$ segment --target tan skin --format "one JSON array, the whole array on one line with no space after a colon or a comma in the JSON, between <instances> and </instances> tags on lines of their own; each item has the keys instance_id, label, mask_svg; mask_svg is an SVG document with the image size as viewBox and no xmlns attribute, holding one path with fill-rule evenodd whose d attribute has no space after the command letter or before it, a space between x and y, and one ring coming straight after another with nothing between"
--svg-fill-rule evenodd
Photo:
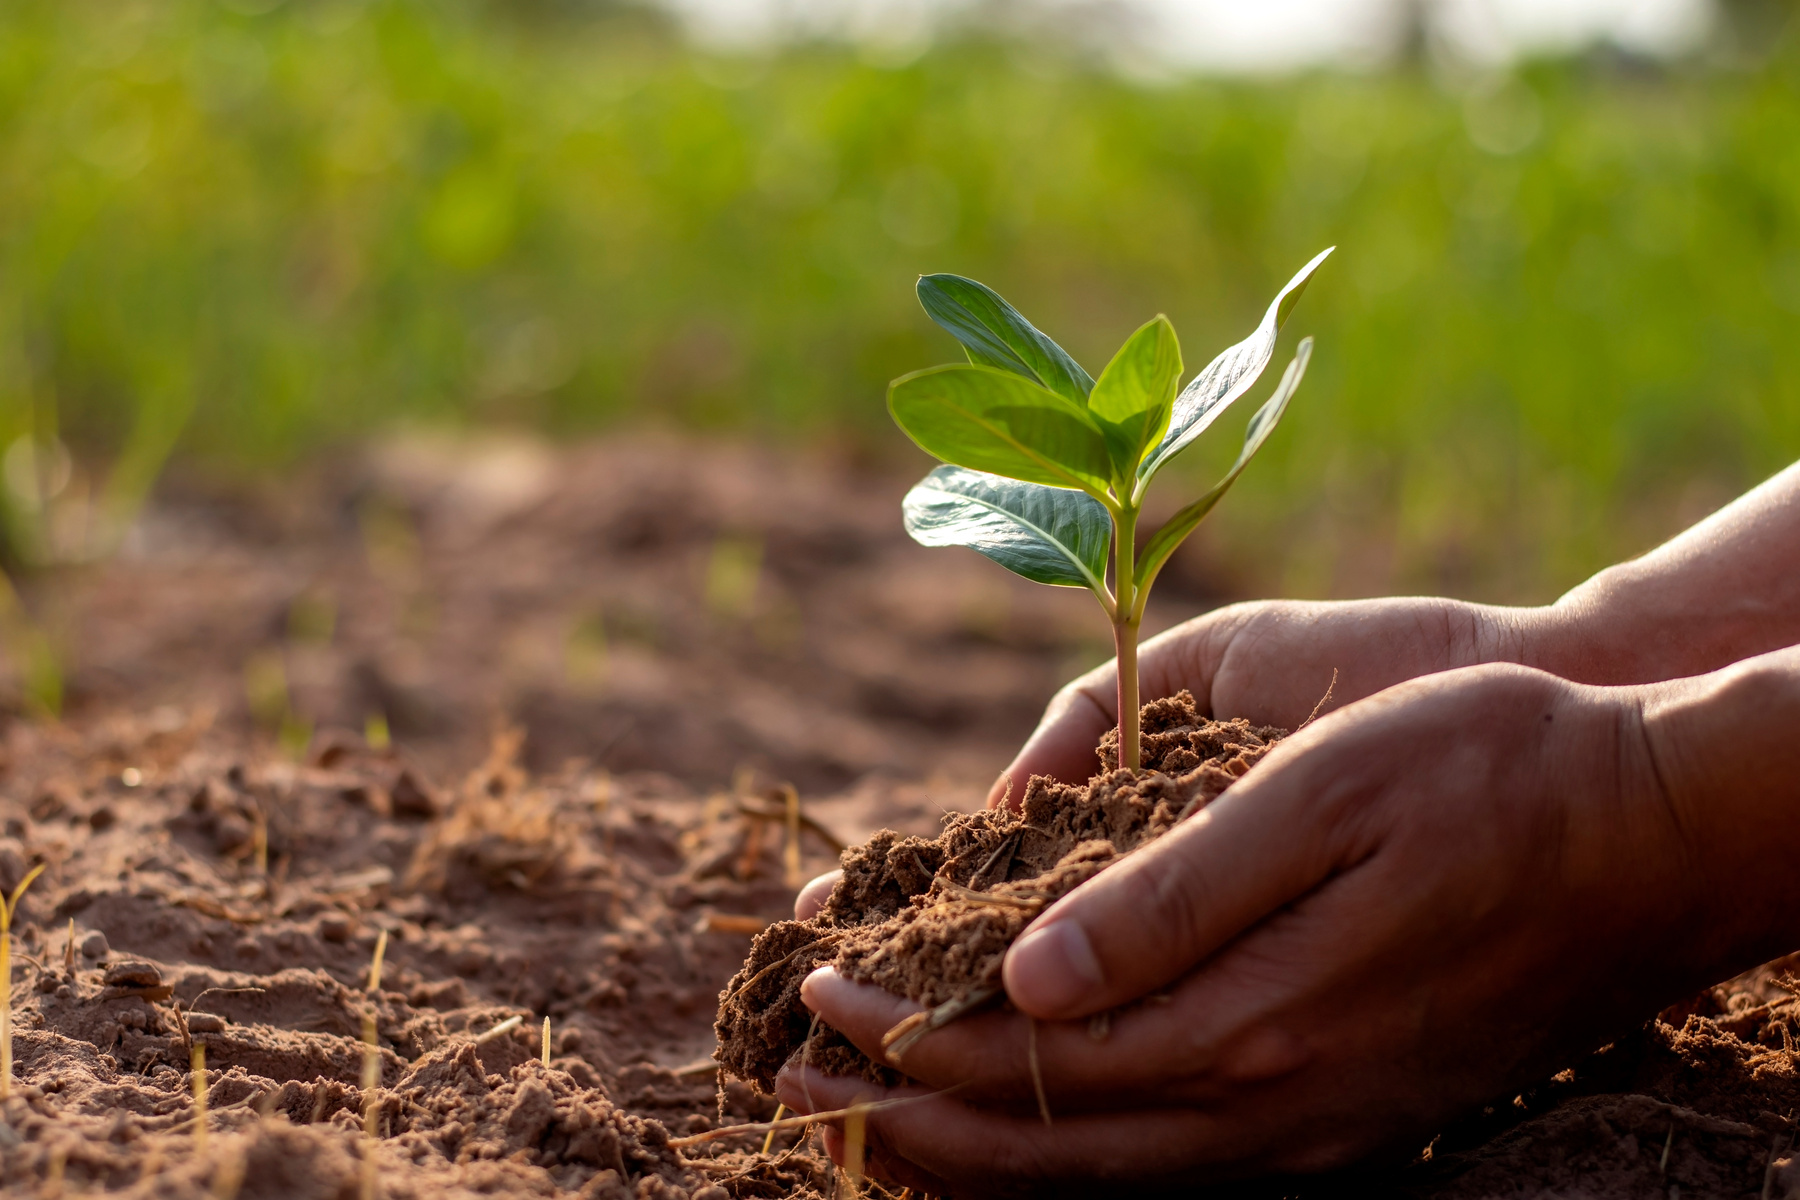
<instances>
[{"instance_id":1,"label":"tan skin","mask_svg":"<svg viewBox=\"0 0 1800 1200\"><path fill-rule=\"evenodd\" d=\"M1800 879L1787 862L1800 819L1800 663L1800 589L1800 467L1794 467L1646 557L1608 570L1546 609L1499 609L1436 599L1233 606L1179 627L1143 647L1144 695L1189 688L1210 712L1292 727L1306 718L1336 667L1335 709L1287 740L1205 812L1049 908L1009 952L1003 978L1015 1011L981 1013L925 1037L903 1063L923 1099L868 1118L873 1167L901 1183L962 1195L1012 1191L1048 1181L1073 1190L1179 1174L1186 1180L1325 1169L1381 1152L1414 1150L1450 1117L1547 1073L1693 990L1800 945ZM995 789L995 802L1036 774L1084 779L1098 734L1113 722L1109 667L1067 687ZM824 969L806 981L805 1002L877 1059L883 1032L915 1008ZM778 1082L780 1099L803 1113L877 1097L865 1083L789 1069ZM1027 1063L1027 1013L1033 1018L1053 1128L1039 1120ZM1085 1017L1146 997L1112 1018L1108 1036L1096 1041ZM814 910L831 882L811 884L796 907Z\"/></svg>"}]
</instances>

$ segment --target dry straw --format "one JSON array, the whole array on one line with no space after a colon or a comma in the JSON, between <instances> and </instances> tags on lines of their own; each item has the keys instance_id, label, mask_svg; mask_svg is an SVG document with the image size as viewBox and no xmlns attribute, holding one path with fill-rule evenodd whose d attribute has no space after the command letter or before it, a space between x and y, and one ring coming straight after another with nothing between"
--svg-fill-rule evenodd
<instances>
[{"instance_id":1,"label":"dry straw","mask_svg":"<svg viewBox=\"0 0 1800 1200\"><path fill-rule=\"evenodd\" d=\"M866 1136L866 1121L869 1104L857 1104L847 1111L844 1120L844 1181L847 1185L848 1196L853 1198L861 1195L864 1172L864 1156Z\"/></svg>"},{"instance_id":2,"label":"dry straw","mask_svg":"<svg viewBox=\"0 0 1800 1200\"><path fill-rule=\"evenodd\" d=\"M761 1148L761 1154L768 1155L771 1151L776 1130L772 1125L766 1135ZM785 1104L779 1104L774 1115L773 1121L779 1122L786 1110Z\"/></svg>"},{"instance_id":3,"label":"dry straw","mask_svg":"<svg viewBox=\"0 0 1800 1200\"><path fill-rule=\"evenodd\" d=\"M366 990L372 994L378 992L380 987L383 963L388 941L388 931L383 929L379 931L373 951Z\"/></svg>"},{"instance_id":4,"label":"dry straw","mask_svg":"<svg viewBox=\"0 0 1800 1200\"><path fill-rule=\"evenodd\" d=\"M1042 1075L1038 1047L1036 1020L1027 1014L1027 1050L1028 1064L1040 1115L1047 1128L1053 1124Z\"/></svg>"},{"instance_id":5,"label":"dry straw","mask_svg":"<svg viewBox=\"0 0 1800 1200\"><path fill-rule=\"evenodd\" d=\"M193 1099L194 1145L197 1153L204 1153L207 1139L207 1081L204 1044L195 1042L190 1051L190 1075Z\"/></svg>"},{"instance_id":6,"label":"dry straw","mask_svg":"<svg viewBox=\"0 0 1800 1200\"><path fill-rule=\"evenodd\" d=\"M521 1025L523 1018L519 1015L515 1015L502 1021L476 1037L475 1042L480 1045L505 1035Z\"/></svg>"},{"instance_id":7,"label":"dry straw","mask_svg":"<svg viewBox=\"0 0 1800 1200\"><path fill-rule=\"evenodd\" d=\"M30 870L8 897L0 897L0 1100L10 1096L13 1068L11 1017L11 924L21 898L30 885L45 868L41 863Z\"/></svg>"},{"instance_id":8,"label":"dry straw","mask_svg":"<svg viewBox=\"0 0 1800 1200\"><path fill-rule=\"evenodd\" d=\"M794 1116L770 1121L720 1127L693 1135L670 1139L666 1144L673 1149L681 1149L732 1136L802 1128L815 1124L847 1119L853 1111L865 1114L946 1097L960 1091L963 1085L959 1084L928 1095L899 1097L895 1099L861 1103L847 1108Z\"/></svg>"},{"instance_id":9,"label":"dry straw","mask_svg":"<svg viewBox=\"0 0 1800 1200\"><path fill-rule=\"evenodd\" d=\"M798 889L805 881L802 865L800 840L801 828L801 814L800 799L797 789L790 784L784 784L781 789L785 803L786 827L787 836L784 848L784 860L785 882L788 887Z\"/></svg>"},{"instance_id":10,"label":"dry straw","mask_svg":"<svg viewBox=\"0 0 1800 1200\"><path fill-rule=\"evenodd\" d=\"M542 1025L541 1052L541 1061L544 1068L549 1069L551 1059L551 1019L546 1015Z\"/></svg>"}]
</instances>

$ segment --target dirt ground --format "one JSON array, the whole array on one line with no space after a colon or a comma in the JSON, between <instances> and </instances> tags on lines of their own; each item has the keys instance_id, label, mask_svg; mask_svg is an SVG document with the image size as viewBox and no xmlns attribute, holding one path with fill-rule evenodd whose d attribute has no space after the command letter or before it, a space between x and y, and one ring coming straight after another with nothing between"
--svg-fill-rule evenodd
<instances>
[{"instance_id":1,"label":"dirt ground","mask_svg":"<svg viewBox=\"0 0 1800 1200\"><path fill-rule=\"evenodd\" d=\"M30 598L70 651L65 720L27 718L17 680L0 680L0 886L47 864L18 909L13 1008L17 1083L0 1106L0 1194L333 1198L392 1196L776 1197L832 1194L842 1183L808 1137L788 1132L671 1147L670 1140L772 1115L774 1103L712 1068L717 999L763 925L790 912L793 883L883 828L934 836L942 812L972 808L1059 681L1105 654L1087 597L1023 584L969 553L920 550L900 533L896 501L910 479L850 461L643 438L555 450L524 442L393 442L261 490L169 484L115 563L44 578ZM1411 1163L1250 1189L1267 1196L1800 1196L1796 1004L1781 962L1709 992L1554 1078L1445 1131ZM1201 565L1186 563L1152 620L1173 621L1207 593ZM196 1121L191 1060L204 1050L208 1113ZM784 783L793 784L808 825L791 840Z\"/></svg>"}]
</instances>

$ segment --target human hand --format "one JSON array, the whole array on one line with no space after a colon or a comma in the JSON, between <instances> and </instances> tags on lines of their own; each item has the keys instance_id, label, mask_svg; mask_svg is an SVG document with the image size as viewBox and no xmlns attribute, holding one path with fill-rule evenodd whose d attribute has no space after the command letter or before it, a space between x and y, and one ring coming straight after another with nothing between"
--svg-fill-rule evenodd
<instances>
[{"instance_id":1,"label":"human hand","mask_svg":"<svg viewBox=\"0 0 1800 1200\"><path fill-rule=\"evenodd\" d=\"M1140 649L1141 689L1147 699L1190 690L1203 713L1295 729L1318 705L1329 686L1332 698L1324 709L1340 707L1406 679L1487 661L1529 662L1561 615L1551 609L1496 608L1437 598L1400 598L1344 602L1267 601L1229 606L1184 623L1147 642ZM1051 701L1037 729L991 789L988 805L1023 796L1031 775L1043 774L1071 783L1083 782L1098 770L1095 748L1103 732L1117 724L1117 666L1109 662L1067 684ZM833 870L810 881L795 898L796 919L807 920L821 909L841 873Z\"/></svg>"},{"instance_id":2,"label":"human hand","mask_svg":"<svg viewBox=\"0 0 1800 1200\"><path fill-rule=\"evenodd\" d=\"M1440 598L1410 597L1342 602L1264 601L1231 605L1186 622L1144 643L1140 650L1140 692L1147 700L1189 689L1203 714L1295 729L1312 713L1330 688L1331 698L1321 711L1340 707L1417 676L1488 662L1544 663L1537 661L1546 635L1564 619L1559 610L1484 606ZM1009 796L1020 799L1032 775L1047 775L1069 783L1082 783L1099 769L1094 749L1102 734L1117 724L1117 664L1108 662L1069 683L1051 700L1039 725L989 793L990 808Z\"/></svg>"},{"instance_id":3,"label":"human hand","mask_svg":"<svg viewBox=\"0 0 1800 1200\"><path fill-rule=\"evenodd\" d=\"M960 1194L1063 1181L1071 1187L1180 1174L1186 1180L1331 1167L1386 1147L1416 1148L1447 1116L1558 1068L1578 1053L1736 966L1720 947L1718 891L1685 834L1695 821L1663 791L1643 733L1641 689L1593 689L1513 666L1484 666L1416 679L1319 721L1291 738L1198 816L1053 905L1009 952L1003 979L1017 1012L977 1014L924 1037L899 1065L929 1090L958 1089L869 1115L871 1160L902 1183ZM882 1034L916 1008L878 989L850 984L826 969L807 979L802 998L878 1062ZM837 1108L867 1097L869 1084L790 1067L777 1095L800 1112ZM1031 1014L1051 1128L1038 1119L1024 1014ZM1115 1012L1103 1041L1081 1019L1152 993L1152 999Z\"/></svg>"}]
</instances>

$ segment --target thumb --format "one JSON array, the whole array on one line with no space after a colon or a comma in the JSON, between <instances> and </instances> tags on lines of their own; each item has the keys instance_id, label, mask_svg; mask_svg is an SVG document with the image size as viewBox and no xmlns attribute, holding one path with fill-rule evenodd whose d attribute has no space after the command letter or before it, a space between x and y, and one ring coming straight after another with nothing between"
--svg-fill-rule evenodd
<instances>
[{"instance_id":1,"label":"thumb","mask_svg":"<svg viewBox=\"0 0 1800 1200\"><path fill-rule=\"evenodd\" d=\"M1331 790L1331 779L1310 769L1298 740L1312 741L1310 730L1277 748L1257 769L1184 824L1073 891L1051 907L1008 949L1002 975L1009 998L1025 1013L1041 1019L1076 1019L1122 1004L1172 982L1272 912L1312 890L1335 869L1341 857L1320 815L1320 790Z\"/></svg>"}]
</instances>

